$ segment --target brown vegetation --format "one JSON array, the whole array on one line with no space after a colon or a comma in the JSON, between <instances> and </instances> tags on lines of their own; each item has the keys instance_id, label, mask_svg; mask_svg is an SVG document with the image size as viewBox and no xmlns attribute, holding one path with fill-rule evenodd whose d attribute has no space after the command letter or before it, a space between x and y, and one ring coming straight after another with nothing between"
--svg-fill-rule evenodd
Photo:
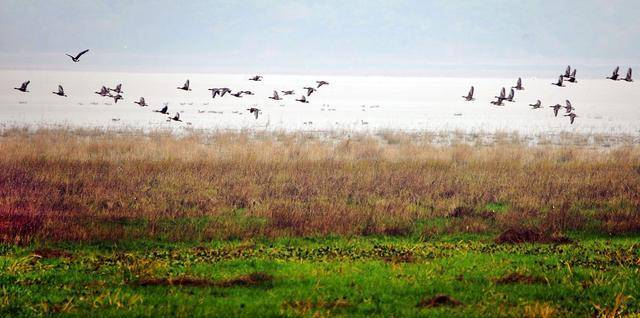
<instances>
[{"instance_id":1,"label":"brown vegetation","mask_svg":"<svg viewBox=\"0 0 640 318\"><path fill-rule=\"evenodd\" d=\"M136 282L136 285L141 286L182 286L205 287L250 287L263 286L269 284L273 281L273 276L269 274L260 272L255 272L226 280L216 281L202 278L186 277L164 278L153 278L141 279Z\"/></svg>"},{"instance_id":2,"label":"brown vegetation","mask_svg":"<svg viewBox=\"0 0 640 318\"><path fill-rule=\"evenodd\" d=\"M387 133L379 136L327 136L275 133L191 133L177 137L164 133L101 132L56 130L31 132L9 129L0 140L0 241L18 243L69 240L79 241L154 238L173 240L198 240L255 237L331 235L409 235L416 233L434 234L456 232L479 233L505 231L519 225L549 233L588 229L614 234L637 232L640 228L640 146L624 145L613 148L593 148L589 146L529 146L514 142L497 142L489 146L464 144L434 145L428 137Z\"/></svg>"},{"instance_id":3,"label":"brown vegetation","mask_svg":"<svg viewBox=\"0 0 640 318\"><path fill-rule=\"evenodd\" d=\"M506 275L502 277L495 279L494 282L499 285L512 284L532 284L545 283L544 278L537 276L526 275L520 273L514 272Z\"/></svg>"}]
</instances>

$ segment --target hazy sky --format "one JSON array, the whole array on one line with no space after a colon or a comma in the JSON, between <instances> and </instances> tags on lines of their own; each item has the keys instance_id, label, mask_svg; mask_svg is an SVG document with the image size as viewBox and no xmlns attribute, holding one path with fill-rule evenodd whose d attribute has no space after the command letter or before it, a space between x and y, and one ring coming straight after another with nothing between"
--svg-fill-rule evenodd
<instances>
[{"instance_id":1,"label":"hazy sky","mask_svg":"<svg viewBox=\"0 0 640 318\"><path fill-rule=\"evenodd\" d=\"M194 1L58 1L0 0L0 68L12 68L155 71L248 72L421 75L510 70L556 72L557 67L571 63L585 68L583 74L608 70L615 65L638 65L640 60L640 0L538 0L516 1L484 0L462 1L446 0L384 1L380 0L300 1ZM74 53L86 48L92 49L77 65L70 64L64 53Z\"/></svg>"}]
</instances>

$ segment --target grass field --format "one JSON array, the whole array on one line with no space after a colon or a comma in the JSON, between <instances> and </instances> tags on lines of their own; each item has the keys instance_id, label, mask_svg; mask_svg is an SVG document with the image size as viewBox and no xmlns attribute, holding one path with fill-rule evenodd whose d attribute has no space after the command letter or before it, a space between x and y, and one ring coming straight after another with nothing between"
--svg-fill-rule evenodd
<instances>
[{"instance_id":1,"label":"grass field","mask_svg":"<svg viewBox=\"0 0 640 318\"><path fill-rule=\"evenodd\" d=\"M562 144L543 142L534 145L513 134L447 144L434 143L433 136L384 133L376 135L328 136L268 133L193 133L177 137L164 133L108 132L57 130L34 131L4 130L0 147L0 316L38 316L52 314L79 316L336 316L521 316L538 317L639 315L640 311L640 147L630 141L610 147L605 137L566 136Z\"/></svg>"}]
</instances>

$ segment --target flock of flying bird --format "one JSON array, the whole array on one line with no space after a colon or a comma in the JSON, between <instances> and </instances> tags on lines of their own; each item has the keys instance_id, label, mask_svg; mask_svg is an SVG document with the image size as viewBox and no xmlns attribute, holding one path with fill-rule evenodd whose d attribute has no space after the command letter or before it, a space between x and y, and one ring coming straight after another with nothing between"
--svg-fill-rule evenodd
<instances>
[{"instance_id":1,"label":"flock of flying bird","mask_svg":"<svg viewBox=\"0 0 640 318\"><path fill-rule=\"evenodd\" d=\"M497 106L504 106L504 101L510 102L514 102L515 90L524 90L521 77L517 79L516 85L512 87L508 96L506 96L506 89L503 87L500 92L499 96L495 96L496 100L490 103ZM224 87L222 88L209 88L212 94L212 98L220 97L221 98L228 94L237 98L242 98L243 95L254 95L252 91L244 90L234 92L228 88ZM122 85L118 84L114 89L102 86L100 91L94 92L103 97L108 97L113 98L115 103L122 99ZM577 83L576 76L577 70L567 66L564 74L559 75L558 81L550 84L560 87L564 87L564 82ZM560 109L565 108L565 117L569 117L571 125L578 116L574 111L575 109L569 100L566 100L564 106L557 104L549 107L553 109L556 118ZM295 100L302 103L308 103L307 98L321 87L330 83L323 81L316 81L317 85L316 87L307 86L302 89L306 90L306 95L302 94L300 98ZM621 78L619 74L619 67L616 67L612 73L612 75L606 78L615 81L620 81L633 82L632 75L632 69L629 67L625 77ZM73 62L79 62L80 57L90 50L87 49L74 56L67 54ZM474 88L472 85L470 90L466 96L461 96L467 101L474 101ZM23 92L28 92L27 88L30 82L29 80L14 89ZM246 109L257 119L261 110L255 107ZM58 90L51 93L60 96L67 97L62 86L58 84ZM176 88L185 91L191 91L190 86L190 81L187 79L183 86ZM274 90L273 95L267 98L279 101L283 99L278 92ZM165 103L162 109L153 111L163 114L168 115L168 104ZM535 104L528 104L534 109L542 109L542 102L538 99ZM176 113L174 117L169 117L168 121L176 121L181 122L180 113ZM284 96L296 94L294 90L284 90L279 92ZM140 97L139 101L133 102L143 107L148 105L145 101L144 97ZM248 80L257 82L262 81L263 77L258 74Z\"/></svg>"},{"instance_id":2,"label":"flock of flying bird","mask_svg":"<svg viewBox=\"0 0 640 318\"><path fill-rule=\"evenodd\" d=\"M514 102L515 90L524 90L522 83L522 79L518 78L516 85L512 87L508 96L506 96L506 89L503 87L500 92L499 96L493 96L497 99L489 103L498 106L504 106L503 101ZM576 76L577 71L574 67L572 71L571 66L567 66L564 74L559 75L558 81L550 84L560 87L564 87L565 77L567 82L573 83L577 83ZM565 106L558 104L549 107L553 109L556 118L560 109L564 107L566 111L564 116L569 118L571 124L573 124L577 115L574 111L575 109L569 100L565 100ZM629 67L625 78L620 78L619 73L619 66L614 69L614 70L611 76L606 78L616 81L620 81L633 82L632 75L632 68ZM471 86L470 90L466 96L461 96L467 101L474 101L474 87ZM539 109L543 108L541 100L538 99L535 104L528 104L534 109Z\"/></svg>"},{"instance_id":3,"label":"flock of flying bird","mask_svg":"<svg viewBox=\"0 0 640 318\"><path fill-rule=\"evenodd\" d=\"M222 88L209 88L212 94L212 98L220 97L221 98L228 94L237 98L241 98L245 95L254 95L252 91L244 90L234 92L229 88L224 87ZM115 103L123 99L122 92L122 84L118 84L115 88L109 88L103 85L100 90L93 93L105 97L113 98ZM306 91L306 95L302 94L299 99L294 100L303 103L309 103L307 98L321 87L325 85L329 85L328 81L316 81L317 87L308 86L302 88ZM255 107L247 108L249 113L254 115L256 120L262 110ZM27 88L31 81L27 81L22 83L20 87L13 88L22 92L29 92ZM81 56L90 50L87 49L74 56L67 54L74 62L79 62ZM60 96L67 97L62 86L58 84L58 90L51 93ZM189 78L182 86L176 88L185 91L191 91ZM163 108L158 110L153 111L155 112L167 115L169 114L167 102ZM140 97L139 101L133 102L142 107L149 106L146 102L144 97ZM169 117L167 121L175 121L182 122L179 111L173 117ZM280 96L278 92L274 90L273 95L268 99L279 100L284 100ZM251 81L260 82L264 76L257 75L248 79ZM295 95L295 90L284 90L280 92L285 95Z\"/></svg>"}]
</instances>

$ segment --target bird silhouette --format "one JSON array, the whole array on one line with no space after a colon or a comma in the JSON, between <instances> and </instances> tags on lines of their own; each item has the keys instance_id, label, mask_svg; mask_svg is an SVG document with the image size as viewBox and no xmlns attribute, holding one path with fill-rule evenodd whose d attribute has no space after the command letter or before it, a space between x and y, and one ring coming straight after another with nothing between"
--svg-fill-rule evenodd
<instances>
[{"instance_id":1,"label":"bird silhouette","mask_svg":"<svg viewBox=\"0 0 640 318\"><path fill-rule=\"evenodd\" d=\"M177 111L174 117L169 117L169 121L175 121L182 122L181 118L180 120L180 115Z\"/></svg>"},{"instance_id":2,"label":"bird silhouette","mask_svg":"<svg viewBox=\"0 0 640 318\"><path fill-rule=\"evenodd\" d=\"M229 94L235 97L240 98L241 98L243 93L242 91L239 91L235 93L231 93Z\"/></svg>"},{"instance_id":3,"label":"bird silhouette","mask_svg":"<svg viewBox=\"0 0 640 318\"><path fill-rule=\"evenodd\" d=\"M628 68L628 70L626 74L626 77L621 80L628 82L633 82L632 75L632 68Z\"/></svg>"},{"instance_id":4,"label":"bird silhouette","mask_svg":"<svg viewBox=\"0 0 640 318\"><path fill-rule=\"evenodd\" d=\"M524 87L522 86L522 82L521 78L518 78L516 85L516 86L511 87L514 88L517 90L524 90Z\"/></svg>"},{"instance_id":5,"label":"bird silhouette","mask_svg":"<svg viewBox=\"0 0 640 318\"><path fill-rule=\"evenodd\" d=\"M307 96L309 96L318 89L311 87L303 87L305 88L302 88L307 90Z\"/></svg>"},{"instance_id":6,"label":"bird silhouette","mask_svg":"<svg viewBox=\"0 0 640 318\"><path fill-rule=\"evenodd\" d=\"M564 75L563 73L562 77L569 78L571 77L571 67L569 64L566 69Z\"/></svg>"},{"instance_id":7,"label":"bird silhouette","mask_svg":"<svg viewBox=\"0 0 640 318\"><path fill-rule=\"evenodd\" d=\"M568 117L570 118L570 124L573 124L576 117L577 117L579 116L574 113L570 113L566 115L563 116Z\"/></svg>"},{"instance_id":8,"label":"bird silhouette","mask_svg":"<svg viewBox=\"0 0 640 318\"><path fill-rule=\"evenodd\" d=\"M163 108L159 110L154 110L154 112L157 112L163 114L168 114L168 104L165 104Z\"/></svg>"},{"instance_id":9,"label":"bird silhouette","mask_svg":"<svg viewBox=\"0 0 640 318\"><path fill-rule=\"evenodd\" d=\"M275 100L279 100L283 99L278 95L278 92L274 90L273 92L273 96L267 98Z\"/></svg>"},{"instance_id":10,"label":"bird silhouette","mask_svg":"<svg viewBox=\"0 0 640 318\"><path fill-rule=\"evenodd\" d=\"M258 119L258 114L259 116L260 109L254 107L250 107L252 108L247 109L250 113L254 114L255 119Z\"/></svg>"},{"instance_id":11,"label":"bird silhouette","mask_svg":"<svg viewBox=\"0 0 640 318\"><path fill-rule=\"evenodd\" d=\"M284 91L280 91L285 95L293 95L295 93L294 90L288 90Z\"/></svg>"},{"instance_id":12,"label":"bird silhouette","mask_svg":"<svg viewBox=\"0 0 640 318\"><path fill-rule=\"evenodd\" d=\"M510 92L508 96L505 100L509 102L514 102L514 98L515 92L513 88L512 89L511 87Z\"/></svg>"},{"instance_id":13,"label":"bird silhouette","mask_svg":"<svg viewBox=\"0 0 640 318\"><path fill-rule=\"evenodd\" d=\"M115 103L117 104L118 100L124 99L123 98L120 94L112 95L110 93L109 97L113 98Z\"/></svg>"},{"instance_id":14,"label":"bird silhouette","mask_svg":"<svg viewBox=\"0 0 640 318\"><path fill-rule=\"evenodd\" d=\"M123 93L125 93L122 90L122 84L118 84L115 89L113 89L109 88L109 91L112 91L118 93L118 94Z\"/></svg>"},{"instance_id":15,"label":"bird silhouette","mask_svg":"<svg viewBox=\"0 0 640 318\"><path fill-rule=\"evenodd\" d=\"M463 98L467 101L471 101L476 100L473 98L474 92L474 86L471 86L471 87L467 95L461 97Z\"/></svg>"},{"instance_id":16,"label":"bird silhouette","mask_svg":"<svg viewBox=\"0 0 640 318\"><path fill-rule=\"evenodd\" d=\"M109 89L107 87L103 86L102 86L100 90L101 91L94 92L94 93L99 95L103 97L107 96L108 94L109 96Z\"/></svg>"},{"instance_id":17,"label":"bird silhouette","mask_svg":"<svg viewBox=\"0 0 640 318\"><path fill-rule=\"evenodd\" d=\"M261 81L263 77L258 75L257 75L253 77L248 80L255 81Z\"/></svg>"},{"instance_id":18,"label":"bird silhouette","mask_svg":"<svg viewBox=\"0 0 640 318\"><path fill-rule=\"evenodd\" d=\"M534 109L538 109L542 107L541 104L541 100L540 102L539 98L535 104L529 104L529 106L530 106Z\"/></svg>"},{"instance_id":19,"label":"bird silhouette","mask_svg":"<svg viewBox=\"0 0 640 318\"><path fill-rule=\"evenodd\" d=\"M27 89L27 87L30 83L30 81L25 81L27 82L23 82L19 88L14 87L14 89L18 90L22 92L30 92Z\"/></svg>"},{"instance_id":20,"label":"bird silhouette","mask_svg":"<svg viewBox=\"0 0 640 318\"><path fill-rule=\"evenodd\" d=\"M77 54L75 57L69 54L65 54L68 56L72 59L73 62L79 62L79 60L81 56L89 51L89 49L87 49Z\"/></svg>"},{"instance_id":21,"label":"bird silhouette","mask_svg":"<svg viewBox=\"0 0 640 318\"><path fill-rule=\"evenodd\" d=\"M182 87L177 87L177 89L178 89L186 91L191 91L190 87L189 89L190 82L188 78L185 83Z\"/></svg>"},{"instance_id":22,"label":"bird silhouette","mask_svg":"<svg viewBox=\"0 0 640 318\"><path fill-rule=\"evenodd\" d=\"M564 87L563 81L563 76L561 76L563 75L559 76L558 81L554 83L551 84L559 87Z\"/></svg>"},{"instance_id":23,"label":"bird silhouette","mask_svg":"<svg viewBox=\"0 0 640 318\"><path fill-rule=\"evenodd\" d=\"M64 91L63 87L60 85L58 85L58 90L57 92L53 92L51 93L55 94L59 96L62 96L67 97L67 96Z\"/></svg>"},{"instance_id":24,"label":"bird silhouette","mask_svg":"<svg viewBox=\"0 0 640 318\"><path fill-rule=\"evenodd\" d=\"M555 104L557 105L549 106L549 107L553 109L554 113L554 116L557 117L559 109L562 108L563 108L563 106L559 104Z\"/></svg>"},{"instance_id":25,"label":"bird silhouette","mask_svg":"<svg viewBox=\"0 0 640 318\"><path fill-rule=\"evenodd\" d=\"M317 85L318 83L317 88L319 88L324 85L328 85L329 83L325 81L321 81L323 80L319 81L316 81Z\"/></svg>"},{"instance_id":26,"label":"bird silhouette","mask_svg":"<svg viewBox=\"0 0 640 318\"><path fill-rule=\"evenodd\" d=\"M503 87L500 92L500 95L498 96L493 96L498 99L496 101L492 101L491 104L493 104L497 106L503 106L503 104L502 102L506 99L505 95L505 88Z\"/></svg>"},{"instance_id":27,"label":"bird silhouette","mask_svg":"<svg viewBox=\"0 0 640 318\"><path fill-rule=\"evenodd\" d=\"M568 100L565 101L566 105L563 107L566 109L566 113L570 113L576 108L572 107L572 106L571 102Z\"/></svg>"},{"instance_id":28,"label":"bird silhouette","mask_svg":"<svg viewBox=\"0 0 640 318\"><path fill-rule=\"evenodd\" d=\"M142 107L147 106L148 106L145 101L144 97L140 97L140 100L136 102L133 103L135 103Z\"/></svg>"},{"instance_id":29,"label":"bird silhouette","mask_svg":"<svg viewBox=\"0 0 640 318\"><path fill-rule=\"evenodd\" d=\"M576 76L577 69L573 69L567 81L573 83L577 83Z\"/></svg>"},{"instance_id":30,"label":"bird silhouette","mask_svg":"<svg viewBox=\"0 0 640 318\"><path fill-rule=\"evenodd\" d=\"M611 76L606 78L609 79L616 81L618 80L619 76L618 71L619 73L619 66L617 66L613 71Z\"/></svg>"},{"instance_id":31,"label":"bird silhouette","mask_svg":"<svg viewBox=\"0 0 640 318\"><path fill-rule=\"evenodd\" d=\"M307 100L305 95L301 95L300 99L296 99L296 101L304 103L308 103L308 100Z\"/></svg>"}]
</instances>

